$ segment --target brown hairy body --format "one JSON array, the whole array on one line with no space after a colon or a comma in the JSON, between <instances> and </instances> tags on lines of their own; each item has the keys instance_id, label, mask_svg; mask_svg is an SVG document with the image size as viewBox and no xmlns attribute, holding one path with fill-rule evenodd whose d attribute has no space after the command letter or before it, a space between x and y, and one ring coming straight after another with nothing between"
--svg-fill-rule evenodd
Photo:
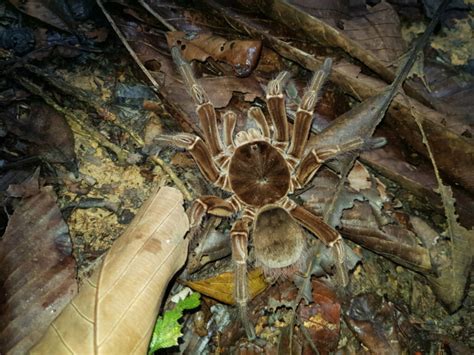
<instances>
[{"instance_id":1,"label":"brown hairy body","mask_svg":"<svg viewBox=\"0 0 474 355\"><path fill-rule=\"evenodd\" d=\"M297 110L291 136L288 124L283 89L289 79L288 72L281 73L267 85L266 101L271 120L271 126L260 108L252 107L248 112L248 117L256 123L258 127L234 133L237 117L234 112L226 112L223 116L223 138L219 135L216 113L205 92L195 79L189 64L182 59L178 48L173 48L172 53L196 106L196 110L205 139L191 134L181 134L161 137L160 140L189 150L204 177L210 182L231 195L225 200L216 196L202 196L194 202L190 211L191 225L199 225L205 213L223 217L238 216L230 231L232 250L232 256L235 267L235 300L240 312L243 325L249 338L255 337L255 333L247 315L247 305L249 298L247 284L247 264L249 235L252 234L256 261L267 270L294 269L295 265L306 259L305 249L305 233L301 226L305 227L326 245L333 248L337 260L343 261L343 240L337 231L311 212L288 198L294 191L306 186L322 164L342 153L367 148L367 143L359 137L321 149L307 149L307 143L315 106L320 89L330 72L331 60L326 60L322 68L315 73Z\"/></svg>"}]
</instances>

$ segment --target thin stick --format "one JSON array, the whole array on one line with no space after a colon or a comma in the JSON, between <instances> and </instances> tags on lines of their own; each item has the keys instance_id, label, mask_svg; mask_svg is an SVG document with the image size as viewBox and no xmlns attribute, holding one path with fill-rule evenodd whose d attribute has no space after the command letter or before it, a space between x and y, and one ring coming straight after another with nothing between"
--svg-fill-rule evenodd
<instances>
[{"instance_id":1,"label":"thin stick","mask_svg":"<svg viewBox=\"0 0 474 355\"><path fill-rule=\"evenodd\" d=\"M97 0L97 3L117 35L135 62L145 75L148 79L152 85L154 90L158 93L160 86L151 74L146 68L140 60L134 50L132 49L127 40L118 27L111 16L106 10L101 0Z\"/></svg>"},{"instance_id":2,"label":"thin stick","mask_svg":"<svg viewBox=\"0 0 474 355\"><path fill-rule=\"evenodd\" d=\"M149 158L161 167L171 179L177 188L182 192L184 197L187 201L191 201L193 200L193 196L192 195L186 187L185 185L174 172L172 168L167 163L157 156L153 156Z\"/></svg>"},{"instance_id":3,"label":"thin stick","mask_svg":"<svg viewBox=\"0 0 474 355\"><path fill-rule=\"evenodd\" d=\"M177 29L168 22L161 16L149 6L146 2L142 0L138 0L139 3L149 12L161 23L170 31L177 31Z\"/></svg>"}]
</instances>

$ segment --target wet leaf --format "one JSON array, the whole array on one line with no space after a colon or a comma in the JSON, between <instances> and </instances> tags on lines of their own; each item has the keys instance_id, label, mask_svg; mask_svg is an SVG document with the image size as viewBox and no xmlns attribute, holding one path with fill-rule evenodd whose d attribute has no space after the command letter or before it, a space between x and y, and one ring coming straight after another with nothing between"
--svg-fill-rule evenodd
<instances>
[{"instance_id":1,"label":"wet leaf","mask_svg":"<svg viewBox=\"0 0 474 355\"><path fill-rule=\"evenodd\" d=\"M0 353L24 354L33 344L37 342L50 324L68 303L77 291L75 262L71 254L72 247L67 226L56 203L56 196L51 186L39 187L37 174L22 185L10 188L18 198L21 192L24 196L9 220L5 234L0 241L0 282L2 298L0 305Z\"/></svg>"},{"instance_id":2,"label":"wet leaf","mask_svg":"<svg viewBox=\"0 0 474 355\"><path fill-rule=\"evenodd\" d=\"M183 32L167 32L167 38L169 47L177 47L181 49L181 54L186 61L197 60L204 62L210 57L217 61L222 61L230 64L233 68L237 76L248 76L256 66L259 58L262 45L260 40L229 40L211 33L200 33L190 36Z\"/></svg>"},{"instance_id":3,"label":"wet leaf","mask_svg":"<svg viewBox=\"0 0 474 355\"><path fill-rule=\"evenodd\" d=\"M213 277L207 279L195 281L184 281L185 285L202 294L227 304L234 304L234 273L230 272L225 272ZM262 269L259 268L251 270L248 274L248 283L250 298L252 298L261 293L267 287L267 283L265 281Z\"/></svg>"},{"instance_id":4,"label":"wet leaf","mask_svg":"<svg viewBox=\"0 0 474 355\"><path fill-rule=\"evenodd\" d=\"M79 293L52 324L40 342L31 350L30 354L61 354L72 351L83 354L97 353L114 353L119 349L125 353L145 353L154 324L161 305L161 301L169 281L186 260L188 241L182 238L188 229L189 223L182 205L183 199L179 191L170 187L162 187L159 191L154 193L142 207L123 235L116 241L92 276L85 281Z\"/></svg>"}]
</instances>

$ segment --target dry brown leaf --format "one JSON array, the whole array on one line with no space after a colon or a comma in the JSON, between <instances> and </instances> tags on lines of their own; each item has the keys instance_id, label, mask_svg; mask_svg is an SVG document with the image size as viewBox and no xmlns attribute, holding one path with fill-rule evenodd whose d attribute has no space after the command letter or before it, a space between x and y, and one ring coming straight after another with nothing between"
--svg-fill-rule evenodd
<instances>
[{"instance_id":1,"label":"dry brown leaf","mask_svg":"<svg viewBox=\"0 0 474 355\"><path fill-rule=\"evenodd\" d=\"M349 183L350 187L357 191L371 188L372 184L370 175L368 171L360 162L356 161L347 178Z\"/></svg>"},{"instance_id":2,"label":"dry brown leaf","mask_svg":"<svg viewBox=\"0 0 474 355\"><path fill-rule=\"evenodd\" d=\"M211 101L216 108L221 108L226 107L231 99L234 92L244 93L244 100L250 102L254 101L256 97L263 97L264 95L263 91L255 77L251 76L246 78L238 78L230 76L224 76L220 77L206 77L199 80L200 85L201 84L208 95Z\"/></svg>"},{"instance_id":3,"label":"dry brown leaf","mask_svg":"<svg viewBox=\"0 0 474 355\"><path fill-rule=\"evenodd\" d=\"M440 194L445 212L447 225L446 232L450 239L450 251L449 262L440 262L439 272L439 276L428 278L435 293L451 314L461 307L466 294L465 291L474 259L474 229L468 230L459 224L455 206L455 201L451 187L444 184L440 174L438 170L437 161L431 147L432 142L429 140L421 121L417 121L418 126L422 136L422 142L426 145L435 173L438 185L436 192Z\"/></svg>"},{"instance_id":4,"label":"dry brown leaf","mask_svg":"<svg viewBox=\"0 0 474 355\"><path fill-rule=\"evenodd\" d=\"M354 16L349 20L343 21L343 32L362 47L370 51L381 61L387 65L398 59L406 50L404 41L401 35L400 25L400 21L396 12L388 2L383 1L372 7L367 7L367 13L359 16Z\"/></svg>"},{"instance_id":5,"label":"dry brown leaf","mask_svg":"<svg viewBox=\"0 0 474 355\"><path fill-rule=\"evenodd\" d=\"M401 337L399 330L400 325L405 319L401 316L399 311L394 307L392 303L386 301L382 298L373 294L362 294L351 299L350 306L345 316L346 323L355 334L360 341L369 349L370 353L377 354L402 354L400 343Z\"/></svg>"},{"instance_id":6,"label":"dry brown leaf","mask_svg":"<svg viewBox=\"0 0 474 355\"><path fill-rule=\"evenodd\" d=\"M217 61L222 61L231 64L237 76L248 76L256 66L259 58L262 45L260 40L228 40L222 37L217 36L210 33L199 33L190 38L185 32L176 31L167 33L167 40L170 48L176 46L181 49L182 56L185 60L190 61L194 60L205 61L210 57Z\"/></svg>"},{"instance_id":7,"label":"dry brown leaf","mask_svg":"<svg viewBox=\"0 0 474 355\"><path fill-rule=\"evenodd\" d=\"M58 112L46 104L40 101L32 101L28 106L27 103L10 105L8 108L0 110L0 115L2 115L8 131L16 135L21 139L29 142L28 151L31 155L38 155L52 163L66 163L71 169L75 163L76 159L74 148L74 137L71 129L63 116Z\"/></svg>"},{"instance_id":8,"label":"dry brown leaf","mask_svg":"<svg viewBox=\"0 0 474 355\"><path fill-rule=\"evenodd\" d=\"M190 226L182 205L183 199L179 191L170 187L162 187L159 191L154 193L145 204L125 232L114 244L99 267L91 277L85 281L78 295L52 324L41 341L31 350L31 354L62 354L66 353L83 354L141 354L146 353L150 336L168 283L176 271L180 269L186 260L188 240L182 238Z\"/></svg>"},{"instance_id":9,"label":"dry brown leaf","mask_svg":"<svg viewBox=\"0 0 474 355\"><path fill-rule=\"evenodd\" d=\"M340 325L341 306L334 291L329 288L324 282L314 279L312 282L312 294L314 302L310 304L303 304L298 308L298 312L304 325L321 354L335 351L337 347L339 339Z\"/></svg>"},{"instance_id":10,"label":"dry brown leaf","mask_svg":"<svg viewBox=\"0 0 474 355\"><path fill-rule=\"evenodd\" d=\"M213 277L207 279L196 281L186 281L185 284L192 289L226 304L235 304L234 295L234 273L230 272L225 272ZM248 273L248 282L250 297L251 299L262 292L267 287L267 283L265 281L262 269L258 268L253 270Z\"/></svg>"},{"instance_id":11,"label":"dry brown leaf","mask_svg":"<svg viewBox=\"0 0 474 355\"><path fill-rule=\"evenodd\" d=\"M33 178L21 185L11 189L18 195L20 191L24 192L24 197L10 218L5 234L0 242L0 290L2 297L0 304L0 353L23 354L38 341L51 322L77 292L75 262L71 255L72 249L67 226L56 203L56 196L51 186L39 188L37 173Z\"/></svg>"}]
</instances>

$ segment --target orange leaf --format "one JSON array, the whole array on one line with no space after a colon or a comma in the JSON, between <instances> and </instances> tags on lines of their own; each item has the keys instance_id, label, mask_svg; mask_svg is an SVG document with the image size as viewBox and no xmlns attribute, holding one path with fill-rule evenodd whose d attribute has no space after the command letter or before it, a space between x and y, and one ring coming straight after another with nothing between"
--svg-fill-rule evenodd
<instances>
[{"instance_id":1,"label":"orange leaf","mask_svg":"<svg viewBox=\"0 0 474 355\"><path fill-rule=\"evenodd\" d=\"M194 290L199 292L204 295L215 299L223 303L229 304L233 305L235 303L233 294L234 292L234 272L225 272L213 277L196 281L186 281L185 284ZM252 299L263 291L268 285L264 278L262 269L258 268L248 272L250 298Z\"/></svg>"}]
</instances>

